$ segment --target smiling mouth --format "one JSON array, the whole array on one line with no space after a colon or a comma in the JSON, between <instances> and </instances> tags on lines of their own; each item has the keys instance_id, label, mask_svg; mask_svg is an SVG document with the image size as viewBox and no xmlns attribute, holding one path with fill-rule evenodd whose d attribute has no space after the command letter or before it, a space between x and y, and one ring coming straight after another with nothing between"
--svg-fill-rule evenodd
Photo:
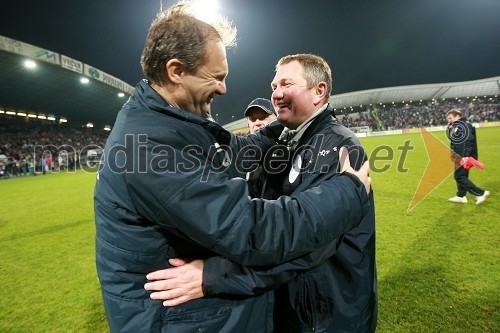
<instances>
[{"instance_id":1,"label":"smiling mouth","mask_svg":"<svg viewBox=\"0 0 500 333\"><path fill-rule=\"evenodd\" d=\"M288 104L280 103L275 105L279 108L279 110L285 109L283 108L288 108L289 105Z\"/></svg>"}]
</instances>

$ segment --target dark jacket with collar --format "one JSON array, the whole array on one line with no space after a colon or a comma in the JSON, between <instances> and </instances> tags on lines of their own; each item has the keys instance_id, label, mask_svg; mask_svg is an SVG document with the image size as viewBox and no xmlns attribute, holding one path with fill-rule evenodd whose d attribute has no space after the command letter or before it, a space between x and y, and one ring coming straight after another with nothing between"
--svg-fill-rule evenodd
<instances>
[{"instance_id":1,"label":"dark jacket with collar","mask_svg":"<svg viewBox=\"0 0 500 333\"><path fill-rule=\"evenodd\" d=\"M377 285L375 259L375 213L372 193L370 210L362 219L359 225L345 233L336 241L330 243L307 255L280 265L263 267L249 267L241 266L221 257L214 257L207 260L204 269L204 285L206 293L219 294L257 295L276 287L275 324L274 332L350 332L375 332L377 317ZM334 117L332 108L328 107L324 112L316 117L303 135L297 147L289 159L288 168L277 174L269 175L262 194L265 198L274 198L283 195L294 195L315 185L319 182L337 172L338 162L338 150L343 146L349 147L351 165L358 169L366 158L364 151L354 133L338 123ZM321 208L327 210L331 208L326 204L322 204Z\"/></svg>"},{"instance_id":2,"label":"dark jacket with collar","mask_svg":"<svg viewBox=\"0 0 500 333\"><path fill-rule=\"evenodd\" d=\"M460 158L467 157L473 157L478 160L478 152L476 134L475 127L468 121L466 117L463 117L456 121L448 127L447 134L450 141L450 146L451 150L457 154Z\"/></svg>"},{"instance_id":3,"label":"dark jacket with collar","mask_svg":"<svg viewBox=\"0 0 500 333\"><path fill-rule=\"evenodd\" d=\"M218 254L247 265L279 263L309 252L318 244L325 244L342 232L341 228L327 226L325 222L335 216L332 212L321 212L317 208L319 195L306 195L272 201L249 200L246 182L240 178L230 178L238 172L226 163L227 154L217 146L215 137L230 137L226 131L211 121L170 106L143 80L119 113L106 144L95 187L96 262L107 318L112 332L271 332L270 312L271 296L265 294L247 298L203 298L174 307L163 307L161 301L152 300L144 289L147 273L167 267L169 258L180 257L209 258ZM317 194L338 196L336 210L343 216L357 215L356 211L342 206L350 201L358 202L357 211L367 210L367 197L361 185L353 186L354 182L348 177L337 177L333 182L319 190ZM261 136L253 136L248 140L264 148L272 143ZM297 222L303 219L308 220L308 226ZM352 217L353 224L357 224L356 217Z\"/></svg>"}]
</instances>

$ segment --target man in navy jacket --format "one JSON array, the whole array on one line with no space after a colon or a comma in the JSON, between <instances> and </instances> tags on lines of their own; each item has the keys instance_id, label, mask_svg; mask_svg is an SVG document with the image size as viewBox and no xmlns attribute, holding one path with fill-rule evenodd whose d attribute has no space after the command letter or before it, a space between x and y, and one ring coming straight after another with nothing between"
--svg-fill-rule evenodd
<instances>
[{"instance_id":1,"label":"man in navy jacket","mask_svg":"<svg viewBox=\"0 0 500 333\"><path fill-rule=\"evenodd\" d=\"M240 173L227 160L227 153L222 147L229 137L226 131L209 118L210 105L216 95L223 95L226 91L225 80L228 70L225 48L235 39L235 30L226 21L225 28L216 28L191 16L188 3L181 2L158 16L150 28L141 60L146 80L141 81L118 115L105 146L95 188L96 262L108 322L112 332L271 332L270 309L272 298L267 294L235 299L218 297L199 299L174 307L163 307L161 302L151 299L144 287L147 273L165 266L169 258L190 257L206 259L219 255L243 265L278 264L309 253L329 243L347 230L358 225L370 206L367 190L370 183L366 167L354 174L345 173L293 197L283 196L276 200L250 200L244 179L233 177ZM251 144L264 150L275 143L260 134L230 144L235 147Z\"/></svg>"},{"instance_id":2,"label":"man in navy jacket","mask_svg":"<svg viewBox=\"0 0 500 333\"><path fill-rule=\"evenodd\" d=\"M203 264L196 260L180 266L176 268L155 272L148 277L161 279L146 286L160 292L151 294L155 298L169 297L166 304L172 304L177 294L181 302L199 295L227 297L259 295L275 289L274 332L370 333L375 331L377 320L377 282L375 258L375 211L372 194L370 209L358 226L347 231L339 239L319 248L305 256L275 266L243 266L220 256L208 258ZM268 164L264 163L263 168L268 174L259 197L274 199L284 195L296 195L337 174L342 157L338 155L342 147L348 147L353 168L359 168L367 156L354 133L338 123L328 102L332 81L330 68L323 58L310 54L298 54L284 57L277 64L275 77L272 83L273 92L272 96L279 122L286 126L279 138L283 152L289 152L286 168L275 172L272 161ZM196 287L195 282L200 280L202 270L203 291L196 292L201 286ZM180 289L175 282L185 280L190 277L190 283L183 282ZM277 146L276 154L282 160L285 153L279 155ZM171 276L178 268L178 276Z\"/></svg>"}]
</instances>

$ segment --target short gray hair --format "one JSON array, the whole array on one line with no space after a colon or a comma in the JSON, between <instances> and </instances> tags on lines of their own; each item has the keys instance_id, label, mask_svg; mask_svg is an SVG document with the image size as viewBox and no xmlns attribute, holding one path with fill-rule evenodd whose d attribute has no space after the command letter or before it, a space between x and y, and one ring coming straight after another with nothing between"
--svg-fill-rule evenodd
<instances>
[{"instance_id":1,"label":"short gray hair","mask_svg":"<svg viewBox=\"0 0 500 333\"><path fill-rule=\"evenodd\" d=\"M227 18L221 17L214 23L207 23L196 18L191 5L188 1L181 1L164 12L160 12L152 23L147 36L141 59L141 65L145 76L152 83L161 85L169 81L166 72L166 63L172 59L178 59L189 73L194 73L206 61L206 45L208 40L221 40L226 48L235 47L237 30Z\"/></svg>"},{"instance_id":2,"label":"short gray hair","mask_svg":"<svg viewBox=\"0 0 500 333\"><path fill-rule=\"evenodd\" d=\"M287 64L294 61L298 61L302 66L304 70L304 77L307 82L308 88L311 88L321 82L326 82L328 91L325 99L327 102L331 94L332 84L332 74L331 69L327 62L321 57L313 54L295 54L282 57L278 62L276 66L276 70L282 65Z\"/></svg>"}]
</instances>

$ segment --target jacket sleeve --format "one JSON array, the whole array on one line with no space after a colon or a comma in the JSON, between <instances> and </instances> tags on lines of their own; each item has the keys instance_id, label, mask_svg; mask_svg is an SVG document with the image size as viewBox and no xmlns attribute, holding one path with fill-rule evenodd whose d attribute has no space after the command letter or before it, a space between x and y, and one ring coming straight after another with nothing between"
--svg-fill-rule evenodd
<instances>
[{"instance_id":1,"label":"jacket sleeve","mask_svg":"<svg viewBox=\"0 0 500 333\"><path fill-rule=\"evenodd\" d=\"M310 253L299 258L274 266L246 266L240 265L220 256L211 257L205 260L203 274L203 288L206 296L211 297L218 296L218 297L231 295L248 296L255 296L276 288L281 285L287 283L296 277L300 273L308 270L320 264L329 258L335 253L337 242L333 241Z\"/></svg>"},{"instance_id":2,"label":"jacket sleeve","mask_svg":"<svg viewBox=\"0 0 500 333\"><path fill-rule=\"evenodd\" d=\"M226 130L216 123L206 123L204 126L205 130L211 134L220 145L228 146L235 152L239 152L243 147L251 146L264 152L268 150L271 146L275 145L280 134L285 127L277 121L273 121L255 133L244 136L238 136Z\"/></svg>"},{"instance_id":3,"label":"jacket sleeve","mask_svg":"<svg viewBox=\"0 0 500 333\"><path fill-rule=\"evenodd\" d=\"M250 134L244 137L238 136L231 133L231 138L229 146L234 153L235 156L234 161L235 167L241 172L250 172L256 170L258 166L262 164L264 157L269 149L277 144L277 139L284 128L285 127L278 122L274 121L255 133Z\"/></svg>"},{"instance_id":4,"label":"jacket sleeve","mask_svg":"<svg viewBox=\"0 0 500 333\"><path fill-rule=\"evenodd\" d=\"M462 157L468 157L473 155L472 153L476 144L475 129L474 129L472 124L466 121L467 135L466 139L463 145L463 153Z\"/></svg>"},{"instance_id":5,"label":"jacket sleeve","mask_svg":"<svg viewBox=\"0 0 500 333\"><path fill-rule=\"evenodd\" d=\"M318 249L299 258L269 268L249 267L239 265L225 258L219 257L208 258L205 262L203 276L203 286L206 296L237 295L253 296L275 288L290 281L299 273L317 266L335 254L337 245L337 239ZM353 168L358 169L366 158L363 148L356 142L340 137L329 136L328 138L322 137L310 146L317 148L312 150L325 153L308 157L319 162L307 174L303 175L304 178L294 194L310 187L328 175L337 172L338 164L338 155L332 151L332 147L343 146L349 146L350 160ZM321 173L328 164L330 167L327 173ZM304 151L304 155L310 154L311 151ZM308 163L307 158L304 163Z\"/></svg>"},{"instance_id":6,"label":"jacket sleeve","mask_svg":"<svg viewBox=\"0 0 500 333\"><path fill-rule=\"evenodd\" d=\"M235 262L246 265L257 265L278 264L311 252L316 248L327 244L346 231L357 225L369 208L369 200L363 185L355 176L346 174L337 176L293 197L282 196L276 200L250 199L246 182L240 178L230 178L223 172L207 172L210 166L185 168L196 161L187 158L185 152L175 151L169 146L168 158L157 165L151 161L151 170L146 174L137 173L125 174L129 194L133 201L138 212L145 220L188 238L194 242ZM164 170L159 168L170 163L170 169ZM201 154L198 161L204 162ZM139 153L148 154L147 150ZM186 170L179 170L182 165Z\"/></svg>"}]
</instances>

